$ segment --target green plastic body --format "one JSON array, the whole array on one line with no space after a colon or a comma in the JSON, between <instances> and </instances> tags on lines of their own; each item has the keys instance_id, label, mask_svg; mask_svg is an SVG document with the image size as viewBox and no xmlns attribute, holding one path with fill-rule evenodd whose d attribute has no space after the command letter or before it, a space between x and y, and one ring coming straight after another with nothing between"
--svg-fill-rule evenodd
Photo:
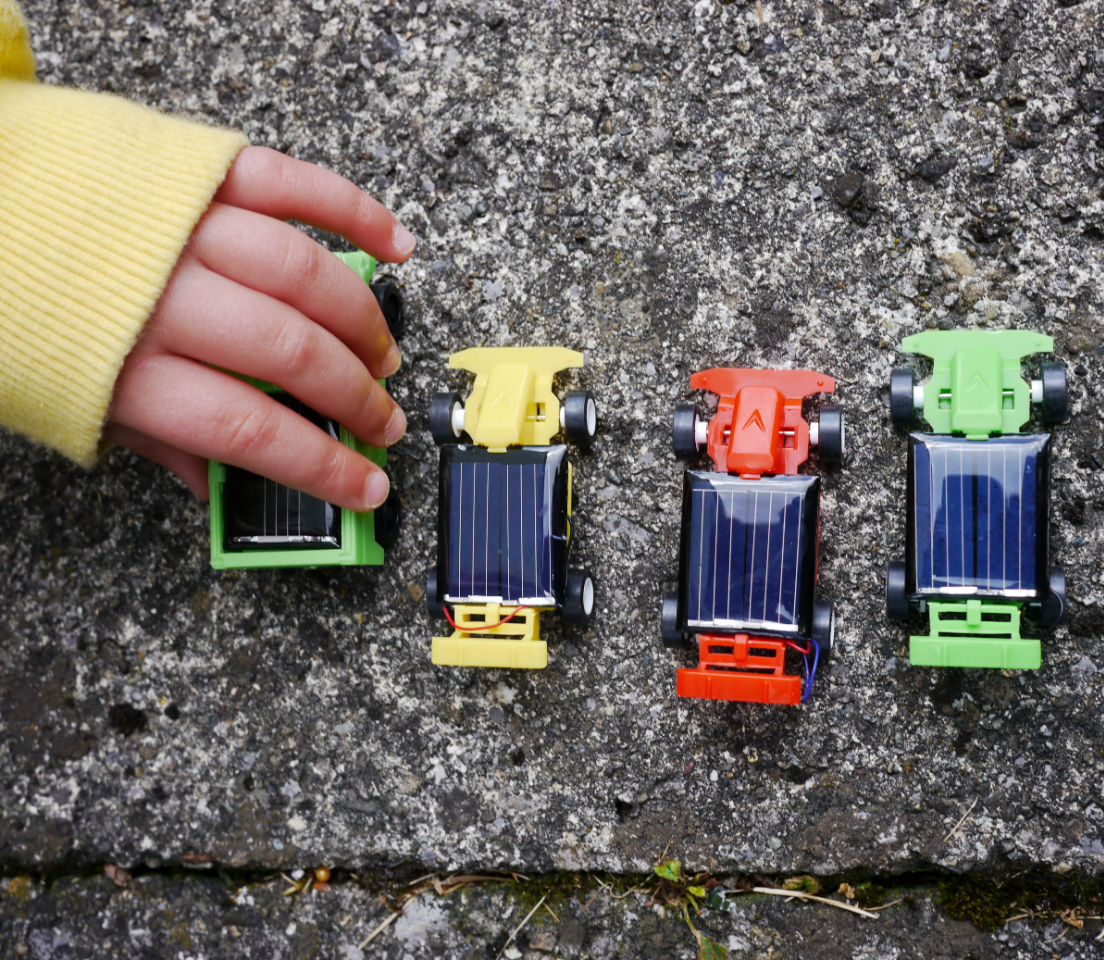
<instances>
[{"instance_id":1,"label":"green plastic body","mask_svg":"<svg viewBox=\"0 0 1104 960\"><path fill-rule=\"evenodd\" d=\"M1053 338L1036 332L1016 330L994 331L943 331L931 330L905 338L901 345L904 352L925 355L934 361L932 376L924 386L924 415L934 433L963 435L971 439L980 439L996 434L1017 434L1030 417L1030 390L1020 371L1024 356L1053 350Z\"/></svg>"},{"instance_id":2,"label":"green plastic body","mask_svg":"<svg viewBox=\"0 0 1104 960\"><path fill-rule=\"evenodd\" d=\"M1041 642L1037 639L1021 638L1020 633L1021 604L1006 602L987 602L976 599L957 601L928 601L931 635L926 637L911 636L909 655L911 665L969 668L1038 669L1041 663Z\"/></svg>"},{"instance_id":3,"label":"green plastic body","mask_svg":"<svg viewBox=\"0 0 1104 960\"><path fill-rule=\"evenodd\" d=\"M216 569L247 569L293 567L380 565L384 562L384 551L375 538L374 513L342 509L341 548L265 549L230 551L224 549L224 510L223 493L226 476L226 465L212 460L209 464L211 566ZM341 426L340 441L381 467L387 463L386 451L363 443ZM360 251L336 254L367 283L371 282L376 263L374 259ZM244 377L264 392L276 392L280 389L272 384Z\"/></svg>"}]
</instances>

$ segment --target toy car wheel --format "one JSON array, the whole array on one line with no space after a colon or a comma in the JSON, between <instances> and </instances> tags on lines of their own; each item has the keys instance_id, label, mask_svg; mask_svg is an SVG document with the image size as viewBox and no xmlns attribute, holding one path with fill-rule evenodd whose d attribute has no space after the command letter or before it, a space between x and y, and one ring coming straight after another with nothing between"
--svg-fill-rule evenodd
<instances>
[{"instance_id":1,"label":"toy car wheel","mask_svg":"<svg viewBox=\"0 0 1104 960\"><path fill-rule=\"evenodd\" d=\"M697 436L698 414L696 405L690 401L676 406L673 419L672 436L674 452L677 457L687 459L694 457L698 454Z\"/></svg>"},{"instance_id":2,"label":"toy car wheel","mask_svg":"<svg viewBox=\"0 0 1104 960\"><path fill-rule=\"evenodd\" d=\"M397 342L404 336L405 329L404 301L398 286L392 283L380 283L369 285L371 290L377 301L392 336Z\"/></svg>"},{"instance_id":3,"label":"toy car wheel","mask_svg":"<svg viewBox=\"0 0 1104 960\"><path fill-rule=\"evenodd\" d=\"M812 626L812 638L818 645L820 663L824 663L830 658L834 641L835 627L835 619L833 605L829 602L819 601L814 604Z\"/></svg>"},{"instance_id":4,"label":"toy car wheel","mask_svg":"<svg viewBox=\"0 0 1104 960\"><path fill-rule=\"evenodd\" d=\"M593 576L586 569L575 569L568 572L563 611L563 618L568 624L585 626L592 620L595 606L595 590Z\"/></svg>"},{"instance_id":5,"label":"toy car wheel","mask_svg":"<svg viewBox=\"0 0 1104 960\"><path fill-rule=\"evenodd\" d=\"M1040 606L1040 621L1042 626L1047 629L1053 629L1065 621L1067 614L1066 579L1062 567L1051 567L1049 577L1049 592L1047 597Z\"/></svg>"},{"instance_id":6,"label":"toy car wheel","mask_svg":"<svg viewBox=\"0 0 1104 960\"><path fill-rule=\"evenodd\" d=\"M564 403L564 426L567 440L582 447L591 447L597 432L597 405L591 391L574 391L567 394Z\"/></svg>"},{"instance_id":7,"label":"toy car wheel","mask_svg":"<svg viewBox=\"0 0 1104 960\"><path fill-rule=\"evenodd\" d=\"M454 429L453 422L455 409L462 404L460 396L456 392L448 393L442 392L434 395L431 405L430 416L430 428L433 439L437 445L457 443L461 436Z\"/></svg>"},{"instance_id":8,"label":"toy car wheel","mask_svg":"<svg viewBox=\"0 0 1104 960\"><path fill-rule=\"evenodd\" d=\"M661 632L664 646L670 648L683 648L686 644L686 638L684 634L678 627L678 594L672 591L664 594L661 617Z\"/></svg>"},{"instance_id":9,"label":"toy car wheel","mask_svg":"<svg viewBox=\"0 0 1104 960\"><path fill-rule=\"evenodd\" d=\"M886 602L887 614L890 619L897 621L904 621L908 619L909 613L909 603L906 582L906 565L904 561L891 561L888 566L886 577Z\"/></svg>"},{"instance_id":10,"label":"toy car wheel","mask_svg":"<svg viewBox=\"0 0 1104 960\"><path fill-rule=\"evenodd\" d=\"M1069 417L1067 383L1065 365L1060 362L1045 362L1041 368L1042 394L1042 419L1048 423L1064 423Z\"/></svg>"},{"instance_id":11,"label":"toy car wheel","mask_svg":"<svg viewBox=\"0 0 1104 960\"><path fill-rule=\"evenodd\" d=\"M915 419L915 403L914 399L915 377L914 371L910 368L894 368L891 373L890 384L890 405L891 415L894 425L900 427L906 426Z\"/></svg>"},{"instance_id":12,"label":"toy car wheel","mask_svg":"<svg viewBox=\"0 0 1104 960\"><path fill-rule=\"evenodd\" d=\"M433 566L428 572L425 598L430 619L435 620L445 620L444 602L439 591L437 566Z\"/></svg>"},{"instance_id":13,"label":"toy car wheel","mask_svg":"<svg viewBox=\"0 0 1104 960\"><path fill-rule=\"evenodd\" d=\"M401 499L393 487L384 502L374 512L374 535L377 542L384 550L391 550L398 541L402 517L402 510Z\"/></svg>"},{"instance_id":14,"label":"toy car wheel","mask_svg":"<svg viewBox=\"0 0 1104 960\"><path fill-rule=\"evenodd\" d=\"M820 457L826 463L838 463L842 461L845 450L845 424L843 412L838 405L826 405L821 407L819 418L818 449Z\"/></svg>"}]
</instances>

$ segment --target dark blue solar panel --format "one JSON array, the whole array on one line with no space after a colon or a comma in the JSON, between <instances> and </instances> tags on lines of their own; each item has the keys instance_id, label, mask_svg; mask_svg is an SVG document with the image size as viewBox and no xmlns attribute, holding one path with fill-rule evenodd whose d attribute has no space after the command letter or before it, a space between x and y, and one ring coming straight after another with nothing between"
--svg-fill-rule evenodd
<instances>
[{"instance_id":1,"label":"dark blue solar panel","mask_svg":"<svg viewBox=\"0 0 1104 960\"><path fill-rule=\"evenodd\" d=\"M237 467L227 465L224 489L224 550L314 548L339 548L341 544L342 514L341 508ZM278 392L269 395L275 400L314 424L335 439L340 440L340 427L335 421L319 414L286 393Z\"/></svg>"},{"instance_id":2,"label":"dark blue solar panel","mask_svg":"<svg viewBox=\"0 0 1104 960\"><path fill-rule=\"evenodd\" d=\"M447 533L444 543L448 600L554 603L555 557L554 503L558 473L564 461L564 446L491 454L477 448L445 447L443 469L447 474Z\"/></svg>"},{"instance_id":3,"label":"dark blue solar panel","mask_svg":"<svg viewBox=\"0 0 1104 960\"><path fill-rule=\"evenodd\" d=\"M690 628L766 629L786 633L799 633L806 603L805 587L810 585L816 558L809 555L809 495L818 480L810 477L779 477L749 480L712 472L689 472L684 510L684 534L682 563L686 626Z\"/></svg>"},{"instance_id":4,"label":"dark blue solar panel","mask_svg":"<svg viewBox=\"0 0 1104 960\"><path fill-rule=\"evenodd\" d=\"M1047 491L1048 435L996 437L979 441L915 434L910 439L913 570L916 592L925 593L1030 596L1036 593L1045 566Z\"/></svg>"}]
</instances>

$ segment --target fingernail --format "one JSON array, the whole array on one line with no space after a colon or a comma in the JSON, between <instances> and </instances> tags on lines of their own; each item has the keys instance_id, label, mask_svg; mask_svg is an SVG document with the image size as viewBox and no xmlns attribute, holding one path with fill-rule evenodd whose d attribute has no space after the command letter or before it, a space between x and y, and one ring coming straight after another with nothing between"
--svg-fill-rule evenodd
<instances>
[{"instance_id":1,"label":"fingernail","mask_svg":"<svg viewBox=\"0 0 1104 960\"><path fill-rule=\"evenodd\" d=\"M382 377L389 377L395 374L399 369L401 365L401 354L396 345L391 345L385 358L382 364Z\"/></svg>"},{"instance_id":2,"label":"fingernail","mask_svg":"<svg viewBox=\"0 0 1104 960\"><path fill-rule=\"evenodd\" d=\"M370 475L365 486L364 498L366 508L370 510L378 508L386 499L389 493L390 485L387 475L381 471L375 470Z\"/></svg>"},{"instance_id":3,"label":"fingernail","mask_svg":"<svg viewBox=\"0 0 1104 960\"><path fill-rule=\"evenodd\" d=\"M404 257L412 253L416 245L416 241L413 235L404 227L400 224L396 223L393 229L392 243L397 252Z\"/></svg>"},{"instance_id":4,"label":"fingernail","mask_svg":"<svg viewBox=\"0 0 1104 960\"><path fill-rule=\"evenodd\" d=\"M385 429L385 441L388 448L402 438L406 431L407 425L407 420L401 408L396 407Z\"/></svg>"}]
</instances>

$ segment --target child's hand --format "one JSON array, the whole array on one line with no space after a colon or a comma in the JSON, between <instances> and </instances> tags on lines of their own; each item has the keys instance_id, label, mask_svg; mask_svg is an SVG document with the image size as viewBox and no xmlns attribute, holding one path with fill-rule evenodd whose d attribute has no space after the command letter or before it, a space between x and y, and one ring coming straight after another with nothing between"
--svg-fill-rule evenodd
<instances>
[{"instance_id":1,"label":"child's hand","mask_svg":"<svg viewBox=\"0 0 1104 960\"><path fill-rule=\"evenodd\" d=\"M388 494L388 479L379 468L257 389L211 366L216 366L275 383L313 409L340 422L359 438L379 448L397 442L407 429L404 414L374 378L393 375L401 358L373 295L361 279L340 260L283 220L293 219L338 234L382 261L401 262L413 253L415 239L381 205L339 175L264 148L249 147L239 155L211 207L196 228L156 308L118 377L105 439L143 454L178 474L201 499L208 497L207 458L239 466L343 507L362 510L380 505Z\"/></svg>"}]
</instances>

